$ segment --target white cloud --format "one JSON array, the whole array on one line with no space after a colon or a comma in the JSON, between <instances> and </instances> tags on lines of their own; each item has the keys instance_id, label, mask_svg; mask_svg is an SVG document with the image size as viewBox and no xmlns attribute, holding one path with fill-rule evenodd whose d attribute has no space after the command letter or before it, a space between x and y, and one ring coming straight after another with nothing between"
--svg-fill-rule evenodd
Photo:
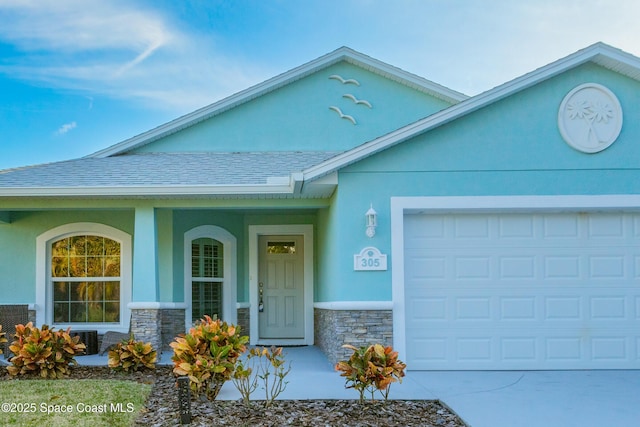
<instances>
[{"instance_id":1,"label":"white cloud","mask_svg":"<svg viewBox=\"0 0 640 427\"><path fill-rule=\"evenodd\" d=\"M119 49L131 51L145 51L151 46L160 46L168 42L172 34L160 17L150 11L134 8L118 1L74 0L6 0L0 3L0 9L7 17L0 28L0 36L25 50L55 49L65 53L101 49Z\"/></svg>"},{"instance_id":2,"label":"white cloud","mask_svg":"<svg viewBox=\"0 0 640 427\"><path fill-rule=\"evenodd\" d=\"M76 128L78 124L74 121L63 125L56 131L56 135L63 135Z\"/></svg>"},{"instance_id":3,"label":"white cloud","mask_svg":"<svg viewBox=\"0 0 640 427\"><path fill-rule=\"evenodd\" d=\"M212 41L204 36L186 33L173 27L167 17L134 3L114 0L108 2L93 0L1 0L0 5L0 41L12 44L21 52L20 56L5 58L0 64L0 72L12 78L58 88L74 90L90 96L101 94L116 98L133 100L154 108L160 108L183 113L210 103L263 79L255 67L240 67L234 60L216 53Z\"/></svg>"},{"instance_id":4,"label":"white cloud","mask_svg":"<svg viewBox=\"0 0 640 427\"><path fill-rule=\"evenodd\" d=\"M508 0L399 0L395 2L360 0L311 2L303 8L272 1L253 7L253 21L238 18L251 13L249 6L235 6L232 13L217 2L184 2L184 8L202 15L216 15L197 29L168 12L162 2L79 0L0 0L0 41L14 46L22 55L0 59L0 74L32 83L76 91L86 96L106 95L181 114L210 103L341 46L345 45L472 96L601 40L634 54L639 55L640 30L633 20L640 14L640 3L635 0L588 0L559 2L555 0L530 0L523 2ZM226 14L238 21L227 25L221 23ZM287 13L254 16L272 9ZM273 69L266 70L258 61L273 64ZM347 25L355 18L364 25ZM224 47L234 53L222 54Z\"/></svg>"}]
</instances>

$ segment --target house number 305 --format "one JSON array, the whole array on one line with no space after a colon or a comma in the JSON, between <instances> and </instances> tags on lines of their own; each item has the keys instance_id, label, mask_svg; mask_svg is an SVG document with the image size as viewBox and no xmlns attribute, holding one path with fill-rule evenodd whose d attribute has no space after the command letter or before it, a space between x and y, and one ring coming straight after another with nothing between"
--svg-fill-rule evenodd
<instances>
[{"instance_id":1,"label":"house number 305","mask_svg":"<svg viewBox=\"0 0 640 427\"><path fill-rule=\"evenodd\" d=\"M379 258L362 258L361 261L361 266L364 270L366 268L379 267L381 263Z\"/></svg>"},{"instance_id":2,"label":"house number 305","mask_svg":"<svg viewBox=\"0 0 640 427\"><path fill-rule=\"evenodd\" d=\"M387 270L387 255L382 254L376 247L365 247L360 253L354 255L354 271L378 271Z\"/></svg>"}]
</instances>

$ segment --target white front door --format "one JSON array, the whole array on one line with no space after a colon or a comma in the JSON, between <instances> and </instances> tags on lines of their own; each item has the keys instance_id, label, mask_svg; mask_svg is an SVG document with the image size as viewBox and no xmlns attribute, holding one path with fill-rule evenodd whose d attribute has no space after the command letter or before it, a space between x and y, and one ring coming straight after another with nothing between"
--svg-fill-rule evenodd
<instances>
[{"instance_id":1,"label":"white front door","mask_svg":"<svg viewBox=\"0 0 640 427\"><path fill-rule=\"evenodd\" d=\"M302 235L261 235L258 240L259 252L258 285L258 298L259 340L286 339L301 339L305 338L304 271L304 239Z\"/></svg>"}]
</instances>

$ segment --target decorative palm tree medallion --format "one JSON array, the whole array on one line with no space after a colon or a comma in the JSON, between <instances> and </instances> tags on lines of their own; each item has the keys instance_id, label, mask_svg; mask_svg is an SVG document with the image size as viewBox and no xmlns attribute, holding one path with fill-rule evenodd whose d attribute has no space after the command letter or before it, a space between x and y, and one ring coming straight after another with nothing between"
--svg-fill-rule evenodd
<instances>
[{"instance_id":1,"label":"decorative palm tree medallion","mask_svg":"<svg viewBox=\"0 0 640 427\"><path fill-rule=\"evenodd\" d=\"M579 151L586 153L597 153L609 147L619 136L622 126L622 108L616 96L608 89L600 84L588 83L576 87L565 96L560 106L558 114L558 124L561 135L568 145Z\"/></svg>"}]
</instances>

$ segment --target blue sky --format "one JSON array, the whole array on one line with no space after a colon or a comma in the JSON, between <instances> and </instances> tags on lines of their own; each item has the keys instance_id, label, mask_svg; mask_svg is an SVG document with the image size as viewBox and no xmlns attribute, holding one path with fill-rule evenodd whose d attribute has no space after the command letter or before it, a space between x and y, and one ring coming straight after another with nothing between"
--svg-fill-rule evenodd
<instances>
[{"instance_id":1,"label":"blue sky","mask_svg":"<svg viewBox=\"0 0 640 427\"><path fill-rule=\"evenodd\" d=\"M265 80L345 45L368 55L461 92L474 95L565 56L600 40L640 57L640 2L629 0L294 0L217 1L213 0L0 0L0 169L69 159L88 155Z\"/></svg>"}]
</instances>

